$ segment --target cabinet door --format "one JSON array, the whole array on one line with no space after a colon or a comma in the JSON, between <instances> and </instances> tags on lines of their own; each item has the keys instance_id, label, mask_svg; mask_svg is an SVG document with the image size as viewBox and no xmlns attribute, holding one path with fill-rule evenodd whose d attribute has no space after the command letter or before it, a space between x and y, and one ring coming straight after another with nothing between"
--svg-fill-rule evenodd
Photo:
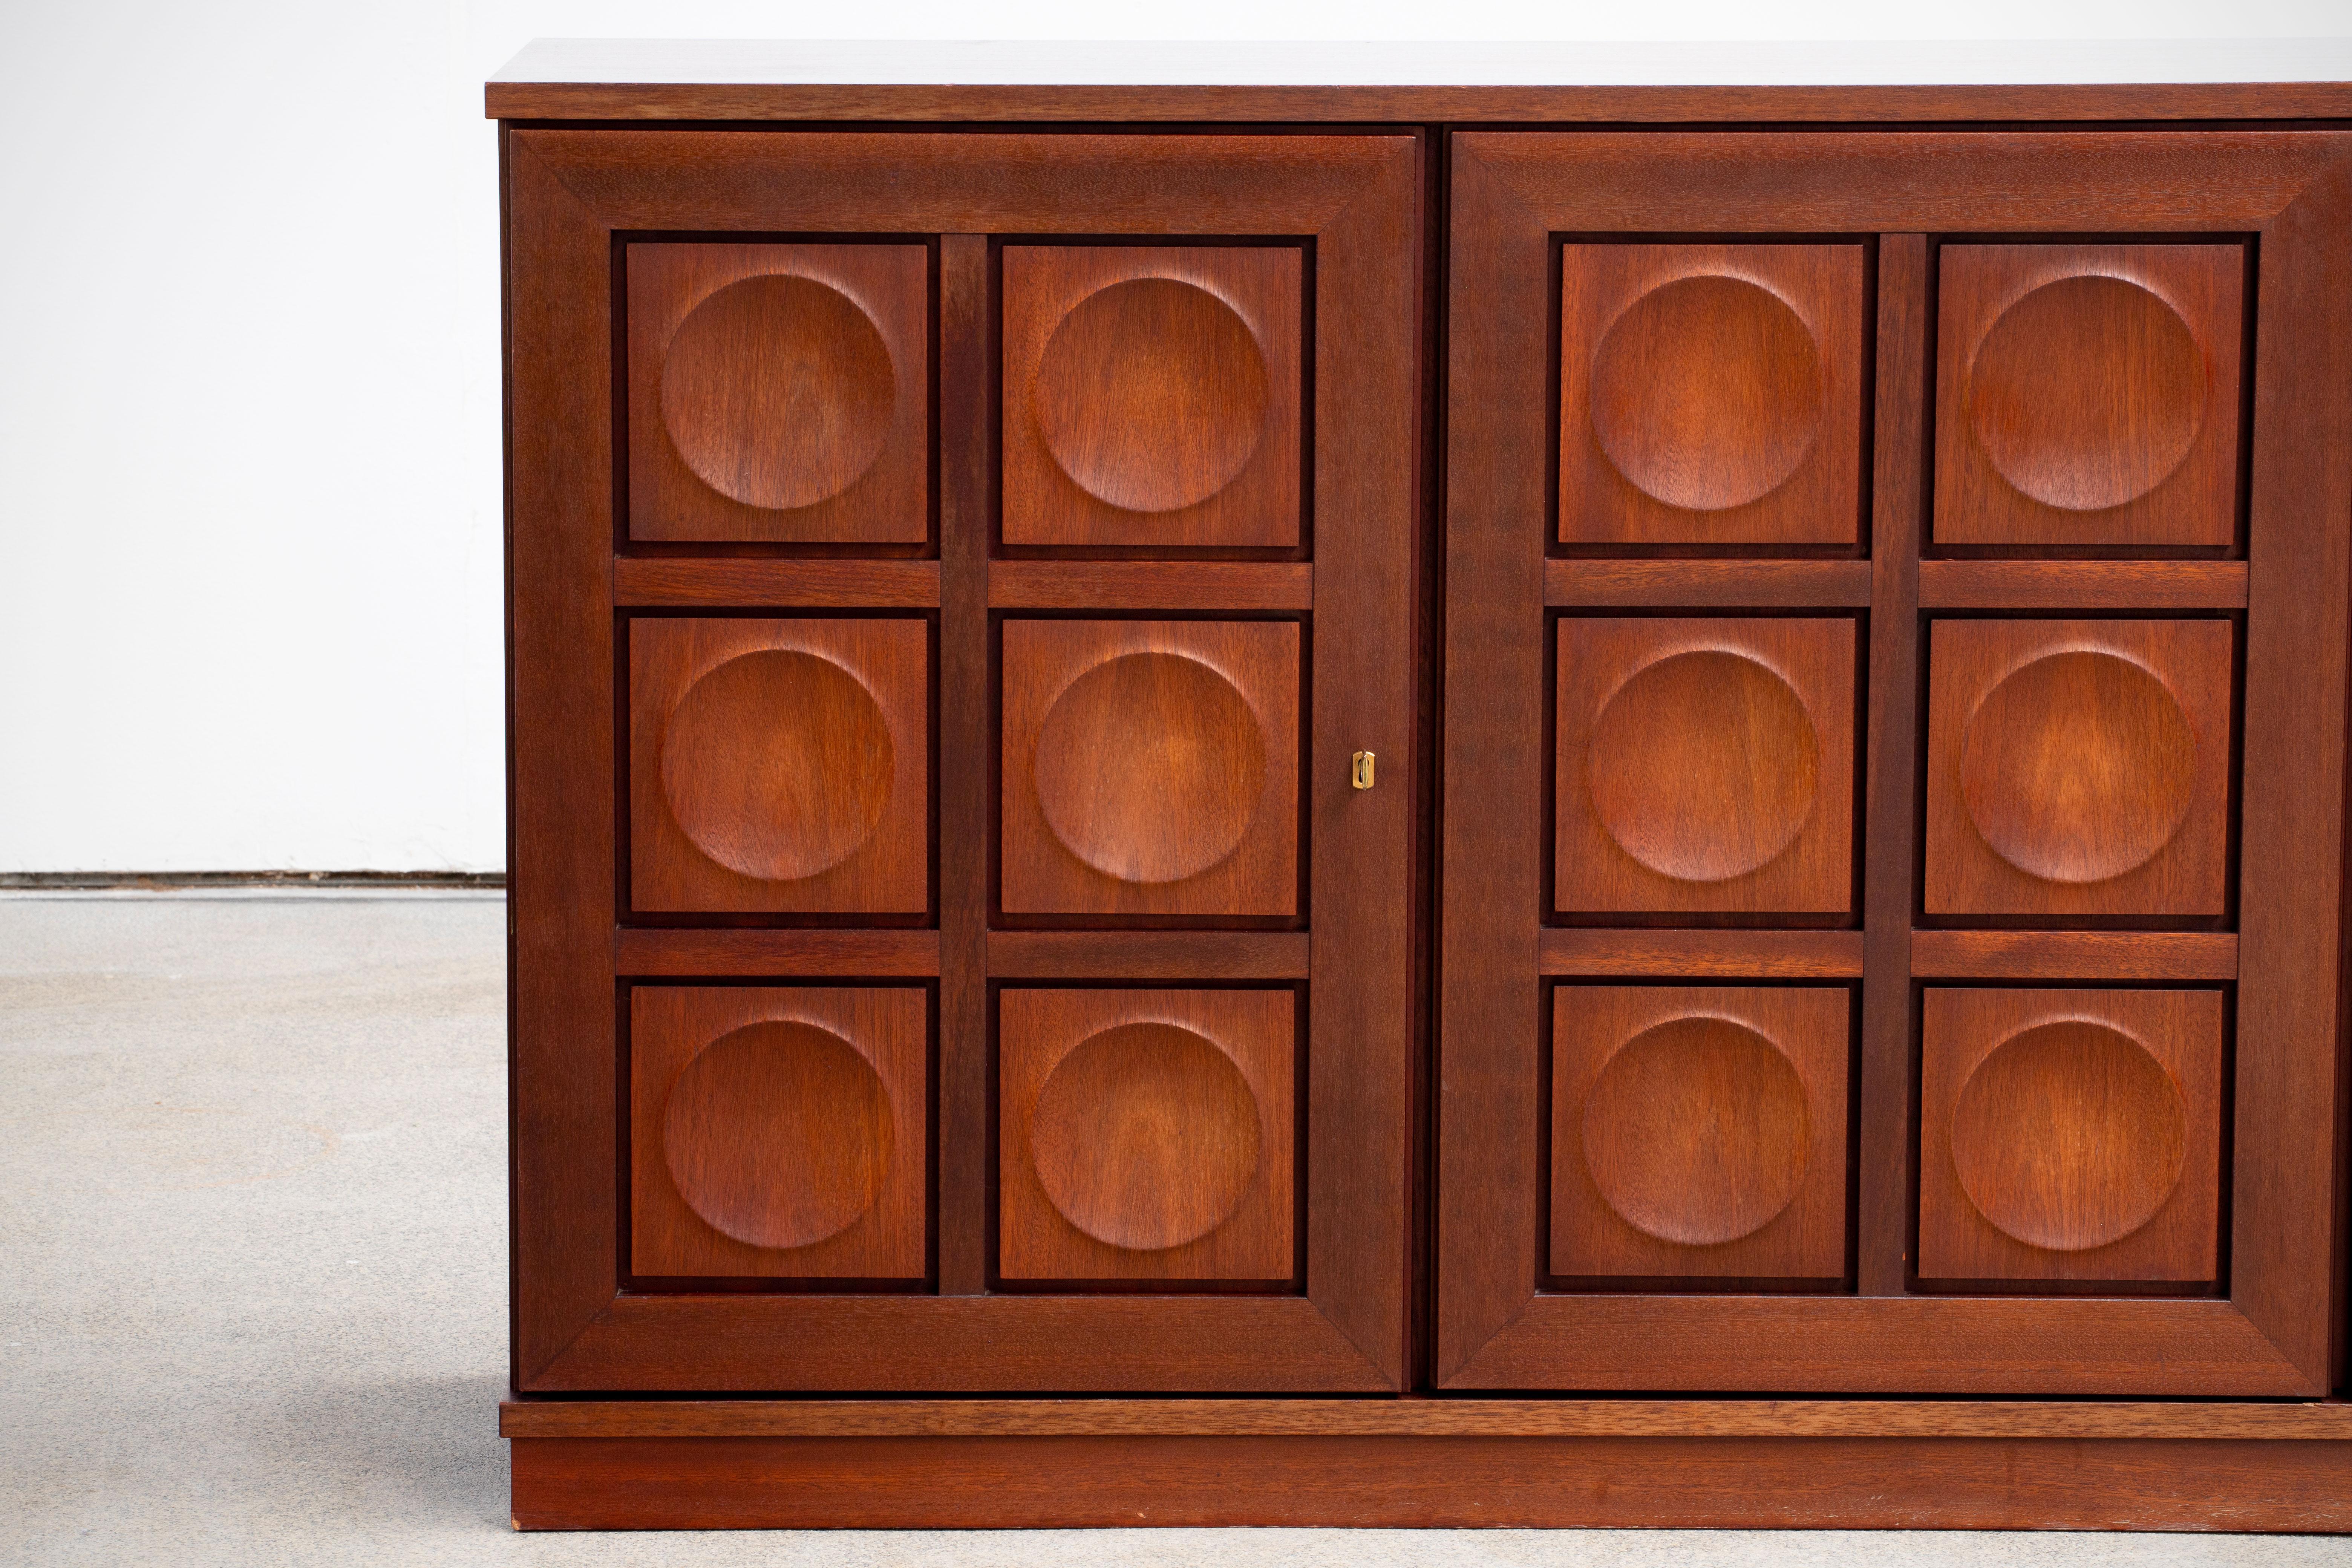
<instances>
[{"instance_id":1,"label":"cabinet door","mask_svg":"<svg viewBox=\"0 0 2352 1568\"><path fill-rule=\"evenodd\" d=\"M1471 133L1453 139L1434 1377L1444 1388L2231 1395L2322 1395L2338 1371L2347 548L2352 462L2352 139L2333 133Z\"/></svg>"},{"instance_id":2,"label":"cabinet door","mask_svg":"<svg viewBox=\"0 0 2352 1568\"><path fill-rule=\"evenodd\" d=\"M1405 1381L1413 1100L1414 626L1422 286L1418 137L508 131L513 565L515 1384L521 1390L1385 1391Z\"/></svg>"}]
</instances>

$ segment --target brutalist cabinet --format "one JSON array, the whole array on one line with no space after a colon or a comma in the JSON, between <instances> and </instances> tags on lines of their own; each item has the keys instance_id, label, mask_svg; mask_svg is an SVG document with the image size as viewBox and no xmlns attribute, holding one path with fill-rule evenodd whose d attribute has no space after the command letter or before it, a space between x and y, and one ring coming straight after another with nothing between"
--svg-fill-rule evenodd
<instances>
[{"instance_id":1,"label":"brutalist cabinet","mask_svg":"<svg viewBox=\"0 0 2352 1568\"><path fill-rule=\"evenodd\" d=\"M2352 141L2339 89L1720 90L665 88L504 83L513 787L516 1519L526 1526L1193 1522L1872 1523L2347 1527L2352 1423L2341 1409L2344 776L2352 484Z\"/></svg>"}]
</instances>

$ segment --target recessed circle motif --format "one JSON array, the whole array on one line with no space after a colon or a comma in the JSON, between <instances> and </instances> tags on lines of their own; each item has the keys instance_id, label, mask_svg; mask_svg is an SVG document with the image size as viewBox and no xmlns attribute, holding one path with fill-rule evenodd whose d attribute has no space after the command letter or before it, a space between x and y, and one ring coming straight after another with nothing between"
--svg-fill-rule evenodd
<instances>
[{"instance_id":1,"label":"recessed circle motif","mask_svg":"<svg viewBox=\"0 0 2352 1568\"><path fill-rule=\"evenodd\" d=\"M673 447L693 472L719 493L751 506L773 510L806 507L843 492L869 468L887 441L896 412L895 372L885 339L865 310L844 292L810 278L774 273L743 279L714 291L693 309L673 335L662 369L660 403Z\"/></svg>"},{"instance_id":2,"label":"recessed circle motif","mask_svg":"<svg viewBox=\"0 0 2352 1568\"><path fill-rule=\"evenodd\" d=\"M1799 1190L1807 1163L1810 1136L1804 1089L1792 1063L1767 1037L1743 1025L1720 1017L1688 1017L1660 1024L1633 1037L1608 1059L1587 1094L1582 1120L1582 1154L1603 1200L1633 1226L1661 1240L1685 1246L1720 1245L1754 1234L1787 1208Z\"/></svg>"},{"instance_id":3,"label":"recessed circle motif","mask_svg":"<svg viewBox=\"0 0 2352 1568\"><path fill-rule=\"evenodd\" d=\"M1246 836L1265 787L1266 740L1255 709L1224 675L1199 660L1169 652L1121 655L1085 672L1057 698L1040 728L1034 769L1036 795L1050 829L1075 856L1108 877L1137 883L1169 883L1206 871L1230 856Z\"/></svg>"},{"instance_id":4,"label":"recessed circle motif","mask_svg":"<svg viewBox=\"0 0 2352 1568\"><path fill-rule=\"evenodd\" d=\"M807 1022L768 1021L736 1029L707 1046L682 1070L669 1092L661 1129L666 1163L680 1196L704 1220L735 1240L763 1247L803 1247L842 1233L872 1206L889 1167L894 1136L887 1092L871 1066L846 1039Z\"/></svg>"},{"instance_id":5,"label":"recessed circle motif","mask_svg":"<svg viewBox=\"0 0 2352 1568\"><path fill-rule=\"evenodd\" d=\"M1135 1250L1160 1250L1181 1246L1210 1234L1234 1214L1249 1189L1260 1161L1260 1120L1255 1096L1236 1064L1212 1041L1188 1029L1162 1022L1118 1026L1091 1036L1056 1064L1040 1090L1030 1129L1034 1166L1049 1200L1077 1229L1108 1245Z\"/></svg>"},{"instance_id":6,"label":"recessed circle motif","mask_svg":"<svg viewBox=\"0 0 2352 1568\"><path fill-rule=\"evenodd\" d=\"M2084 1251L2121 1239L2144 1226L2161 1208L2180 1179L2186 1159L2187 1119L2182 1096L2170 1073L2139 1042L2112 1026L2066 1020L2029 1028L2007 1039L1979 1063L1962 1089L1953 1116L1949 1143L1961 1186L1971 1203L1996 1228L2030 1246L2055 1251Z\"/></svg>"},{"instance_id":7,"label":"recessed circle motif","mask_svg":"<svg viewBox=\"0 0 2352 1568\"><path fill-rule=\"evenodd\" d=\"M1659 874L1686 881L1717 882L1755 871L1781 853L1801 834L1814 808L1819 773L1819 738L1801 700L1782 677L1750 657L1710 648L1671 655L1639 669L1612 696L1593 726L1586 756L1589 796L1602 828L1634 859Z\"/></svg>"},{"instance_id":8,"label":"recessed circle motif","mask_svg":"<svg viewBox=\"0 0 2352 1568\"><path fill-rule=\"evenodd\" d=\"M1988 694L1966 725L1960 761L1961 796L1968 814L1985 842L2005 860L2032 875L2059 883L2093 883L2123 874L2150 861L2178 832L2192 803L2197 773L2197 740L2179 700L2160 679L2136 661L2105 651L2075 650L2044 656L2009 674Z\"/></svg>"},{"instance_id":9,"label":"recessed circle motif","mask_svg":"<svg viewBox=\"0 0 2352 1568\"><path fill-rule=\"evenodd\" d=\"M814 876L850 858L871 837L884 816L891 792L895 748L883 712L871 693L854 675L828 658L798 649L766 649L733 658L696 680L672 714L661 747L661 775L672 816L695 845L717 862L743 875L779 881Z\"/></svg>"},{"instance_id":10,"label":"recessed circle motif","mask_svg":"<svg viewBox=\"0 0 2352 1568\"><path fill-rule=\"evenodd\" d=\"M2183 319L2160 296L2132 281L2107 276L2077 276L2045 284L2012 304L1989 330L1971 367L1969 418L1978 442L1993 468L2022 494L2054 508L2088 511L2119 506L2154 489L2185 460L2205 420L2210 380L2204 356Z\"/></svg>"},{"instance_id":11,"label":"recessed circle motif","mask_svg":"<svg viewBox=\"0 0 2352 1568\"><path fill-rule=\"evenodd\" d=\"M1076 484L1115 508L1146 513L1168 512L1195 504L1224 489L1246 467L1263 437L1269 406L1269 376L1265 356L1249 324L1226 301L1203 288L1173 279L1151 278L1117 282L1088 296L1069 311L1048 338L1036 371L1035 405L1039 426L1051 455Z\"/></svg>"},{"instance_id":12,"label":"recessed circle motif","mask_svg":"<svg viewBox=\"0 0 2352 1568\"><path fill-rule=\"evenodd\" d=\"M1661 502L1694 510L1715 510L1747 505L1772 492L1794 475L1821 433L1828 397L1824 372L1813 334L1795 310L1772 291L1741 278L1710 275L1675 279L1642 295L1611 324L1592 357L1590 391L1591 428L1602 452L1630 482Z\"/></svg>"}]
</instances>

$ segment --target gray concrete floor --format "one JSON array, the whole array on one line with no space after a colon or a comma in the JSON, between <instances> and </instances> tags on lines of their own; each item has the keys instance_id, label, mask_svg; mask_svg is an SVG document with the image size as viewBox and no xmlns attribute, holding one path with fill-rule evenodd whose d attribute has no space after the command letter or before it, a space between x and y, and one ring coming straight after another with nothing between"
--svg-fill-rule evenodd
<instances>
[{"instance_id":1,"label":"gray concrete floor","mask_svg":"<svg viewBox=\"0 0 2352 1568\"><path fill-rule=\"evenodd\" d=\"M1443 1563L1509 1565L1912 1564L2352 1564L2352 1542L2313 1538L1633 1532L1240 1531L520 1536L507 1528L505 1455L494 1422L504 1377L505 1271L502 901L491 896L304 894L0 897L0 1560L33 1563L410 1563L1087 1565Z\"/></svg>"}]
</instances>

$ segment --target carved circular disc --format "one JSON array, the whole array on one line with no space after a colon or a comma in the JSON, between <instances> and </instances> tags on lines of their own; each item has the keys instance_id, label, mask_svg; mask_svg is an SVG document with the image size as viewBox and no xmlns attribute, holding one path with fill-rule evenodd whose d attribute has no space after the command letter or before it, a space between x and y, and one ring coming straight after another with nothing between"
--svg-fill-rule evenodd
<instances>
[{"instance_id":1,"label":"carved circular disc","mask_svg":"<svg viewBox=\"0 0 2352 1568\"><path fill-rule=\"evenodd\" d=\"M1035 384L1037 416L1048 450L1075 483L1112 506L1139 512L1169 512L1201 502L1227 487L1246 466L1262 438L1268 411L1268 371L1260 345L1246 321L1217 294L1175 279L1154 278L1117 282L1081 300L1055 329L1040 358Z\"/></svg>"},{"instance_id":2,"label":"carved circular disc","mask_svg":"<svg viewBox=\"0 0 2352 1568\"><path fill-rule=\"evenodd\" d=\"M1163 1023L1136 1023L1107 1029L1080 1043L1053 1068L1040 1091L1030 1130L1034 1169L1050 1201L1077 1229L1108 1245L1134 1250L1160 1250L1184 1245L1207 1235L1232 1216L1247 1193L1260 1160L1260 1121L1256 1099L1237 1066L1212 1041L1187 1029Z\"/></svg>"},{"instance_id":3,"label":"carved circular disc","mask_svg":"<svg viewBox=\"0 0 2352 1568\"><path fill-rule=\"evenodd\" d=\"M1786 849L1804 827L1814 807L1819 769L1819 737L1801 699L1781 677L1754 658L1720 649L1675 654L1641 668L1612 695L1594 725L1586 756L1589 795L1603 829L1638 862L1663 875L1696 883L1726 880L1759 869Z\"/></svg>"},{"instance_id":4,"label":"carved circular disc","mask_svg":"<svg viewBox=\"0 0 2352 1568\"><path fill-rule=\"evenodd\" d=\"M1592 358L1591 393L1591 426L1602 452L1632 484L1667 505L1699 510L1723 510L1750 503L1773 491L1796 472L1820 434L1828 395L1814 335L1792 309L1769 289L1739 278L1704 276L1675 279L1640 297L1612 323Z\"/></svg>"},{"instance_id":5,"label":"carved circular disc","mask_svg":"<svg viewBox=\"0 0 2352 1568\"><path fill-rule=\"evenodd\" d=\"M841 1233L874 1205L888 1168L894 1140L887 1092L867 1060L841 1037L807 1023L770 1021L736 1029L709 1045L684 1068L670 1090L663 1120L664 1154L677 1192L695 1212L723 1234L754 1247L804 1247Z\"/></svg>"},{"instance_id":6,"label":"carved circular disc","mask_svg":"<svg viewBox=\"0 0 2352 1568\"><path fill-rule=\"evenodd\" d=\"M1265 787L1265 739L1255 709L1223 674L1198 660L1172 653L1134 653L1110 659L1081 675L1058 697L1041 727L1034 766L1037 797L1051 830L1077 858L1111 878L1140 883L1171 882L1206 871L1232 854L1246 834Z\"/></svg>"},{"instance_id":7,"label":"carved circular disc","mask_svg":"<svg viewBox=\"0 0 2352 1568\"><path fill-rule=\"evenodd\" d=\"M894 746L882 710L856 677L827 658L802 650L769 649L730 658L697 680L673 712L663 739L660 770L673 817L695 845L717 862L746 876L780 880L812 877L847 859L869 838L883 817L892 789Z\"/></svg>"},{"instance_id":8,"label":"carved circular disc","mask_svg":"<svg viewBox=\"0 0 2352 1568\"><path fill-rule=\"evenodd\" d=\"M2112 1026L2068 1020L2029 1028L2007 1039L1979 1064L1962 1089L1953 1117L1949 1143L1960 1182L1970 1202L1996 1228L2031 1246L2056 1251L2083 1251L2116 1241L2143 1227L2161 1208L2180 1179L2186 1158L2187 1120L2182 1096L2171 1075L2140 1043Z\"/></svg>"},{"instance_id":9,"label":"carved circular disc","mask_svg":"<svg viewBox=\"0 0 2352 1568\"><path fill-rule=\"evenodd\" d=\"M2192 802L2197 771L2197 740L2178 700L2158 677L2128 658L2101 651L2068 651L2038 658L2007 676L1988 694L1966 725L1960 765L1962 802L1983 840L2006 860L2032 875L2064 883L2093 883L2128 872L2153 858L2177 833Z\"/></svg>"},{"instance_id":10,"label":"carved circular disc","mask_svg":"<svg viewBox=\"0 0 2352 1568\"><path fill-rule=\"evenodd\" d=\"M2042 285L2011 306L1990 329L1971 367L1969 419L1978 441L1994 468L2018 490L2047 505L2074 511L2119 506L2155 489L2185 460L2205 419L2209 377L2204 357L2186 323L2166 300L2138 284L2113 277L2078 276Z\"/></svg>"},{"instance_id":11,"label":"carved circular disc","mask_svg":"<svg viewBox=\"0 0 2352 1568\"><path fill-rule=\"evenodd\" d=\"M892 427L896 406L895 374L887 343L873 321L846 294L809 278L777 274L745 279L713 292L692 310L671 340L662 371L661 395L665 423L676 449L694 473L717 491L751 506L776 510L806 507L847 489L879 457Z\"/></svg>"},{"instance_id":12,"label":"carved circular disc","mask_svg":"<svg viewBox=\"0 0 2352 1568\"><path fill-rule=\"evenodd\" d=\"M1769 1038L1744 1025L1717 1017L1690 1017L1656 1025L1623 1045L1604 1065L1587 1096L1582 1121L1583 1157L1603 1200L1633 1226L1662 1240L1689 1246L1720 1245L1755 1233L1786 1209L1798 1192L1807 1163L1810 1136L1804 1089L1793 1065Z\"/></svg>"}]
</instances>

